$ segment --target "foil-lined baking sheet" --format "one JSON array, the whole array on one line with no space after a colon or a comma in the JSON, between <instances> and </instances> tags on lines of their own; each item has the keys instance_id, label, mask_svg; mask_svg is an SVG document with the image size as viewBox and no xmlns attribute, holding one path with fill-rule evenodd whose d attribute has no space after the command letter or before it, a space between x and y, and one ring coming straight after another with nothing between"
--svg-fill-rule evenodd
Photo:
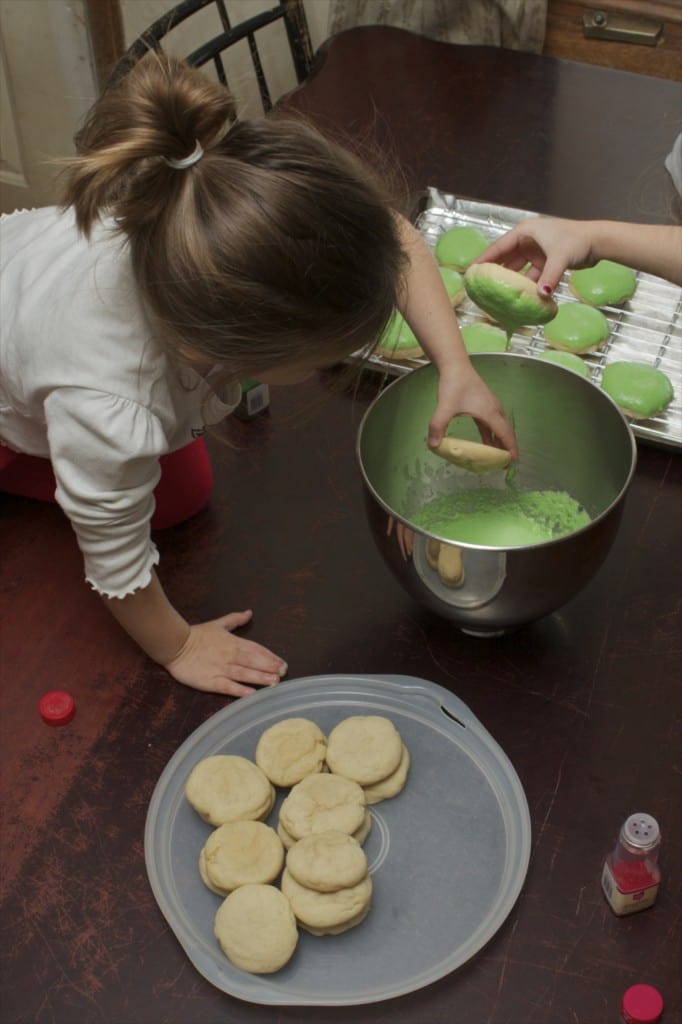
<instances>
[{"instance_id":1,"label":"foil-lined baking sheet","mask_svg":"<svg viewBox=\"0 0 682 1024\"><path fill-rule=\"evenodd\" d=\"M670 377L674 390L674 399L661 415L631 423L635 436L654 445L682 449L682 288L654 276L637 272L637 289L632 299L621 307L600 307L612 327L608 339L600 350L583 356L593 382L599 386L604 367L610 362L622 360L638 361L659 368ZM458 226L476 226L492 241L527 217L534 216L532 212L449 195L431 187L426 193L415 223L432 250L443 231ZM547 348L542 327L523 328L512 336L510 351L535 356ZM373 355L367 364L391 376L399 376L424 363L426 359L399 361ZM486 320L486 316L466 297L456 310L460 326ZM576 300L569 288L567 272L554 295L558 303Z\"/></svg>"}]
</instances>

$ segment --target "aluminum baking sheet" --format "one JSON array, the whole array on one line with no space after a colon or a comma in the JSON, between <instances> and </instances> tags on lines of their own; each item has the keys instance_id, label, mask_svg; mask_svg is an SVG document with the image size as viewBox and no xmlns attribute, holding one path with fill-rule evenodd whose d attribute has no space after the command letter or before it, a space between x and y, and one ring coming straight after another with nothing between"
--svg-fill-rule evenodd
<instances>
[{"instance_id":1,"label":"aluminum baking sheet","mask_svg":"<svg viewBox=\"0 0 682 1024\"><path fill-rule=\"evenodd\" d=\"M503 751L463 702L448 691L428 681L405 676L325 675L290 681L235 702L213 716L186 739L164 769L150 802L145 831L145 858L149 880L159 907L192 963L207 980L226 993L254 1003L289 1005L348 1005L380 1001L417 990L445 976L476 954L494 935L510 913L524 883L530 855L531 831L526 797L515 770ZM407 787L396 797L371 807L372 828L365 844L374 889L371 909L363 924L339 936L315 937L302 930L291 962L275 974L256 976L237 969L224 956L213 935L213 921L221 900L200 881L197 857L211 830L184 798L185 781L197 761L215 754L236 754L253 759L257 741L263 730L286 717L310 717L327 733L345 717L359 714L380 714L392 719L412 755ZM287 791L282 789L267 823L276 824L279 805Z\"/></svg>"},{"instance_id":2,"label":"aluminum baking sheet","mask_svg":"<svg viewBox=\"0 0 682 1024\"><path fill-rule=\"evenodd\" d=\"M603 369L608 363L619 360L639 361L661 369L670 377L674 390L674 399L661 415L631 424L635 436L654 445L682 449L682 288L654 276L637 272L637 289L632 299L622 307L601 307L612 329L602 349L584 357L594 384L600 385ZM492 242L523 219L536 215L532 212L454 196L429 187L415 222L430 248L434 249L438 239L445 230L458 226L474 226L480 229ZM535 355L547 348L542 327L523 329L512 336L510 351ZM427 360L391 361L375 355L370 358L369 365L391 376L403 375ZM466 297L456 311L461 326L485 319L484 314ZM576 301L568 286L568 274L565 274L555 294L558 303Z\"/></svg>"}]
</instances>

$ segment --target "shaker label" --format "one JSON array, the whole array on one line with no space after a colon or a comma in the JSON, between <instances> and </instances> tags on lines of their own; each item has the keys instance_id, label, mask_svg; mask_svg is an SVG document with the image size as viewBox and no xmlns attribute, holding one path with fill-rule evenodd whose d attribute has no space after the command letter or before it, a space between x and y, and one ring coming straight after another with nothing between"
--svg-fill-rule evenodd
<instances>
[{"instance_id":1,"label":"shaker label","mask_svg":"<svg viewBox=\"0 0 682 1024\"><path fill-rule=\"evenodd\" d=\"M602 889L613 911L618 915L626 915L649 907L655 902L659 887L658 883L635 891L623 892L619 887L607 863L605 863L602 874Z\"/></svg>"}]
</instances>

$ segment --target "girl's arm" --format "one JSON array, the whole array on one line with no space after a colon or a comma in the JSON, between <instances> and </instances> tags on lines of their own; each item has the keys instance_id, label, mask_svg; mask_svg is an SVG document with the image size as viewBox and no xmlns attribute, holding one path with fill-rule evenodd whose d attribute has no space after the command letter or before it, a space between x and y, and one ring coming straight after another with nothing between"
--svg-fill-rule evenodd
<instances>
[{"instance_id":1,"label":"girl's arm","mask_svg":"<svg viewBox=\"0 0 682 1024\"><path fill-rule=\"evenodd\" d=\"M483 440L489 443L496 439L517 459L518 453L514 431L498 400L475 371L465 350L454 310L447 295L435 259L419 233L406 219L398 218L401 242L409 260L409 267L399 307L426 353L438 369L439 381L437 406L429 425L429 445L434 446L439 443L450 420L456 415L471 415L476 422Z\"/></svg>"},{"instance_id":2,"label":"girl's arm","mask_svg":"<svg viewBox=\"0 0 682 1024\"><path fill-rule=\"evenodd\" d=\"M179 681L199 690L221 693L236 697L251 693L255 685L274 685L286 673L286 664L266 648L252 641L234 636L232 631L246 624L252 617L251 611L235 612L213 621L191 626L170 604L154 571L149 585L121 599L101 597L103 601L119 623L150 657L165 667Z\"/></svg>"},{"instance_id":3,"label":"girl's arm","mask_svg":"<svg viewBox=\"0 0 682 1024\"><path fill-rule=\"evenodd\" d=\"M475 262L498 262L518 271L529 261L532 265L527 273L530 278L537 281L538 291L546 295L555 290L565 270L587 268L602 259L609 259L682 285L682 227L640 224L611 221L577 221L554 218L535 217L524 220L490 246Z\"/></svg>"}]
</instances>

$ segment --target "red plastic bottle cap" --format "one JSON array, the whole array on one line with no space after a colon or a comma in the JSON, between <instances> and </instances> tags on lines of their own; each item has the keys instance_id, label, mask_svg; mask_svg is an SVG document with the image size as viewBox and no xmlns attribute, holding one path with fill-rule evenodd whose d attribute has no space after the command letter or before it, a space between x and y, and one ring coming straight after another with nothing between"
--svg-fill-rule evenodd
<instances>
[{"instance_id":1,"label":"red plastic bottle cap","mask_svg":"<svg viewBox=\"0 0 682 1024\"><path fill-rule=\"evenodd\" d=\"M661 1017L664 1006L663 998L657 989L646 984L638 984L631 987L624 993L622 1003L622 1015L626 1024L655 1024Z\"/></svg>"},{"instance_id":2,"label":"red plastic bottle cap","mask_svg":"<svg viewBox=\"0 0 682 1024\"><path fill-rule=\"evenodd\" d=\"M55 690L44 694L39 703L39 710L42 718L49 726L61 726L67 724L73 719L76 710L74 698L67 691Z\"/></svg>"}]
</instances>

